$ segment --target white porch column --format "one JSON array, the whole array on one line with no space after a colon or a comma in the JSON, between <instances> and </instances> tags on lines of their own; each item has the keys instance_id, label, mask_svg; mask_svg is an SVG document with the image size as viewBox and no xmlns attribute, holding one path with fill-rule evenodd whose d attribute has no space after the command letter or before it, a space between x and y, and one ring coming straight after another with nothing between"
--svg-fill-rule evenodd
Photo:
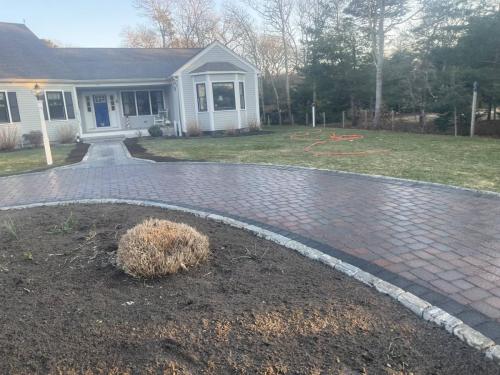
<instances>
[{"instance_id":1,"label":"white porch column","mask_svg":"<svg viewBox=\"0 0 500 375\"><path fill-rule=\"evenodd\" d=\"M211 77L207 73L206 80L206 89L207 103L207 107L209 115L210 128L213 133L215 131L215 127L214 112L215 111L214 106L213 94Z\"/></svg>"},{"instance_id":2,"label":"white porch column","mask_svg":"<svg viewBox=\"0 0 500 375\"><path fill-rule=\"evenodd\" d=\"M234 84L235 86L235 101L237 113L238 123L238 129L241 129L242 125L241 116L241 111L240 92L240 84L238 74L235 74Z\"/></svg>"}]
</instances>

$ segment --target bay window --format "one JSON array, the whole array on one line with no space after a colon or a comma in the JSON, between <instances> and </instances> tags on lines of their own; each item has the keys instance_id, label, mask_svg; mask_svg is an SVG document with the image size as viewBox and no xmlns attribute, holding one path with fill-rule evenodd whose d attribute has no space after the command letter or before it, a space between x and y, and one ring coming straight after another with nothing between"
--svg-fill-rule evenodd
<instances>
[{"instance_id":1,"label":"bay window","mask_svg":"<svg viewBox=\"0 0 500 375\"><path fill-rule=\"evenodd\" d=\"M212 84L214 107L214 111L232 110L236 110L235 95L235 90L233 82L215 82Z\"/></svg>"},{"instance_id":2,"label":"bay window","mask_svg":"<svg viewBox=\"0 0 500 375\"><path fill-rule=\"evenodd\" d=\"M240 105L240 109L244 110L245 108L246 110L245 95L245 91L244 84L243 82L239 82L239 89Z\"/></svg>"},{"instance_id":3,"label":"bay window","mask_svg":"<svg viewBox=\"0 0 500 375\"><path fill-rule=\"evenodd\" d=\"M206 112L208 109L207 105L206 86L204 83L200 83L196 85L197 96L198 104L198 111L201 112Z\"/></svg>"}]
</instances>

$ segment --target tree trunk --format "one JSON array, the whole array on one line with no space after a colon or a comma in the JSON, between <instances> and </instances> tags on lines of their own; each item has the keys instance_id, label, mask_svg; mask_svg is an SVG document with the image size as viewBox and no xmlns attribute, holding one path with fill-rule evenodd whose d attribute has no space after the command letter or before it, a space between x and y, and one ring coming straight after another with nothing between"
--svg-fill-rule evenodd
<instances>
[{"instance_id":1,"label":"tree trunk","mask_svg":"<svg viewBox=\"0 0 500 375\"><path fill-rule=\"evenodd\" d=\"M488 110L487 121L491 121L492 117L491 115L492 109L493 106L491 101L489 101L488 106Z\"/></svg>"},{"instance_id":2,"label":"tree trunk","mask_svg":"<svg viewBox=\"0 0 500 375\"><path fill-rule=\"evenodd\" d=\"M274 80L272 79L271 81L273 89L275 96L276 103L278 114L279 121L279 125L282 125L282 118L280 104L280 100L279 96Z\"/></svg>"},{"instance_id":3,"label":"tree trunk","mask_svg":"<svg viewBox=\"0 0 500 375\"><path fill-rule=\"evenodd\" d=\"M380 7L378 16L377 35L376 64L376 89L375 110L373 120L373 128L379 129L381 125L381 117L383 94L383 69L384 63L385 41L385 27L384 23L385 19L385 0L380 0Z\"/></svg>"},{"instance_id":4,"label":"tree trunk","mask_svg":"<svg viewBox=\"0 0 500 375\"><path fill-rule=\"evenodd\" d=\"M454 134L456 138L458 135L458 130L457 113L457 108L455 105L454 110Z\"/></svg>"},{"instance_id":5,"label":"tree trunk","mask_svg":"<svg viewBox=\"0 0 500 375\"><path fill-rule=\"evenodd\" d=\"M356 127L358 124L357 112L354 95L351 94L350 98L351 110L351 127Z\"/></svg>"},{"instance_id":6,"label":"tree trunk","mask_svg":"<svg viewBox=\"0 0 500 375\"><path fill-rule=\"evenodd\" d=\"M281 34L284 51L285 77L286 102L287 100L287 112L289 121L291 121L292 117L291 105L290 88L290 79L289 74L290 76L289 65L289 58L288 45L286 35L286 29L285 31L283 27Z\"/></svg>"},{"instance_id":7,"label":"tree trunk","mask_svg":"<svg viewBox=\"0 0 500 375\"><path fill-rule=\"evenodd\" d=\"M260 96L260 100L261 106L260 104L261 109L260 112L262 121L265 121L266 114L265 111L265 103L263 82L262 75L259 80L258 78L258 84L260 80L259 88L258 88L260 92L259 98Z\"/></svg>"}]
</instances>

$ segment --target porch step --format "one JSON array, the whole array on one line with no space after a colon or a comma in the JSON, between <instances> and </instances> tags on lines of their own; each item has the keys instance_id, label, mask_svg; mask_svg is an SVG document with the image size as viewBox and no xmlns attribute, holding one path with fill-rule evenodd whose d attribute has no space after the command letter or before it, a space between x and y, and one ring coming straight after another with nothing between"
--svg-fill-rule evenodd
<instances>
[{"instance_id":1,"label":"porch step","mask_svg":"<svg viewBox=\"0 0 500 375\"><path fill-rule=\"evenodd\" d=\"M126 138L130 138L137 137L139 131L143 137L149 135L148 131L145 129L138 129L136 130L121 130L105 132L98 132L84 133L80 138L85 142L89 142L112 141L121 141Z\"/></svg>"}]
</instances>

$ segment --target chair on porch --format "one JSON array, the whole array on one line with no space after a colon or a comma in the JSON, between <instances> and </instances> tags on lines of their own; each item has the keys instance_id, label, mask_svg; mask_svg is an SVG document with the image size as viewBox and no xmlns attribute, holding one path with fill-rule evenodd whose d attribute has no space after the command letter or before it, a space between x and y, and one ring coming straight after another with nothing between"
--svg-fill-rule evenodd
<instances>
[{"instance_id":1,"label":"chair on porch","mask_svg":"<svg viewBox=\"0 0 500 375\"><path fill-rule=\"evenodd\" d=\"M170 126L171 123L168 116L168 110L162 110L164 111L159 111L159 113L158 114L154 116L154 125L157 125L163 127Z\"/></svg>"}]
</instances>

